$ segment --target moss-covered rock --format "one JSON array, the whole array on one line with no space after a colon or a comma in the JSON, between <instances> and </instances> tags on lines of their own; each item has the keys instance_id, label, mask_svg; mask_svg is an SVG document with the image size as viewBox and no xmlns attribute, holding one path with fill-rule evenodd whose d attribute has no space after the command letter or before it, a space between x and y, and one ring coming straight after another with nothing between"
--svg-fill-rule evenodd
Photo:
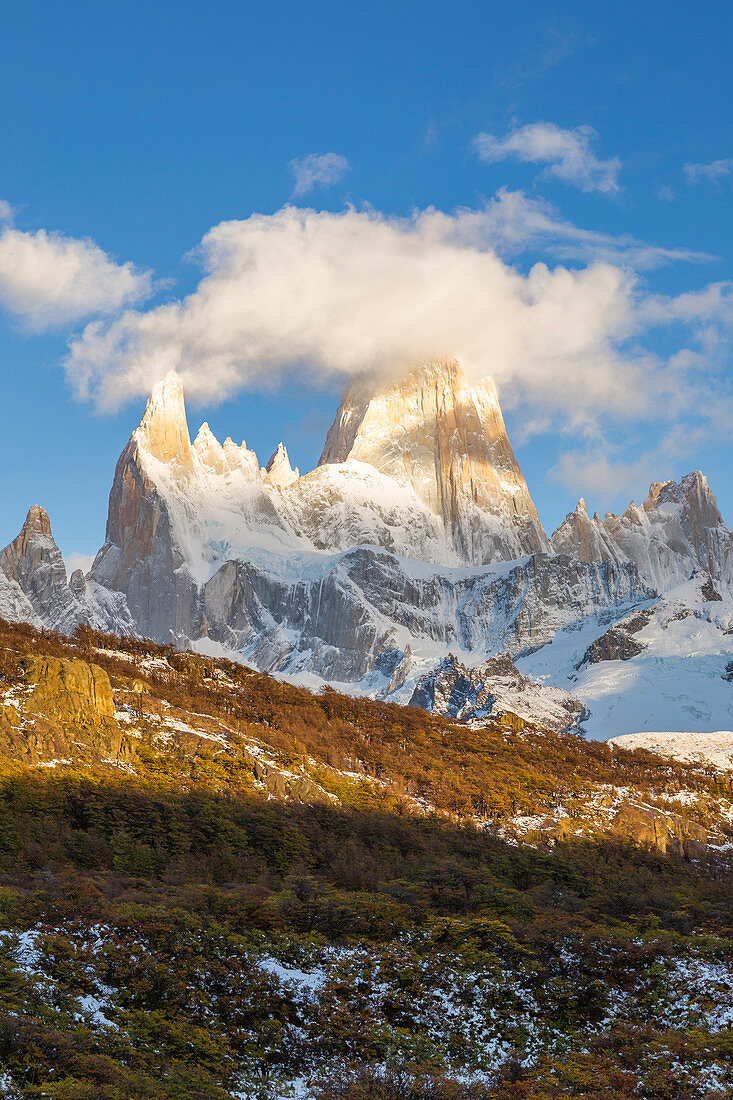
<instances>
[{"instance_id":1,"label":"moss-covered rock","mask_svg":"<svg viewBox=\"0 0 733 1100\"><path fill-rule=\"evenodd\" d=\"M114 703L111 685L107 672L98 666L78 659L66 659L50 657L29 657L25 664L27 681L32 688L27 704L27 710L57 721L84 725L95 724L100 721L114 716Z\"/></svg>"}]
</instances>

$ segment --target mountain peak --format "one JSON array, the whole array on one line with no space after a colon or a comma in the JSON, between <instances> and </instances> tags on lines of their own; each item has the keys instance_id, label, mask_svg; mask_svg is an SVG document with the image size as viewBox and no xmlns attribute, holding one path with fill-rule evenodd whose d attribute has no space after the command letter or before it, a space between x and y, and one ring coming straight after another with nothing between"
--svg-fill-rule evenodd
<instances>
[{"instance_id":1,"label":"mountain peak","mask_svg":"<svg viewBox=\"0 0 733 1100\"><path fill-rule=\"evenodd\" d=\"M183 384L176 371L170 371L164 378L155 384L139 426L134 434L139 446L153 457L164 463L176 463L188 467L191 463L191 445L186 416Z\"/></svg>"},{"instance_id":2,"label":"mountain peak","mask_svg":"<svg viewBox=\"0 0 733 1100\"><path fill-rule=\"evenodd\" d=\"M276 450L267 463L265 469L268 481L279 488L283 488L291 484L299 478L299 469L293 469L290 463L287 450L281 441Z\"/></svg>"},{"instance_id":3,"label":"mountain peak","mask_svg":"<svg viewBox=\"0 0 733 1100\"><path fill-rule=\"evenodd\" d=\"M29 510L26 516L21 533L37 533L47 536L51 536L51 528L49 516L45 509L39 505L33 505Z\"/></svg>"},{"instance_id":4,"label":"mountain peak","mask_svg":"<svg viewBox=\"0 0 733 1100\"><path fill-rule=\"evenodd\" d=\"M495 387L488 378L472 386L456 359L434 360L412 369L401 381L376 384L358 380L348 387L329 433L319 465L349 461L365 463L402 484L411 485L421 502L440 518L463 559L477 563L505 559L548 549L547 539L518 464L509 443Z\"/></svg>"}]
</instances>

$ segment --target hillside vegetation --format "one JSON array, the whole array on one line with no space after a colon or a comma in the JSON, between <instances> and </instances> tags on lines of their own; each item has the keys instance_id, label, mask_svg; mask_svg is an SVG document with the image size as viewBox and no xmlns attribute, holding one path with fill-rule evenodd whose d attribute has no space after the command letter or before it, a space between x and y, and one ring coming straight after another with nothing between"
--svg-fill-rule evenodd
<instances>
[{"instance_id":1,"label":"hillside vegetation","mask_svg":"<svg viewBox=\"0 0 733 1100\"><path fill-rule=\"evenodd\" d=\"M283 1097L467 1100L563 1097L724 1098L733 1090L731 791L729 775L527 727L464 727L410 709L325 692L316 695L235 664L80 629L72 639L0 622L0 1095L31 1100Z\"/></svg>"}]
</instances>

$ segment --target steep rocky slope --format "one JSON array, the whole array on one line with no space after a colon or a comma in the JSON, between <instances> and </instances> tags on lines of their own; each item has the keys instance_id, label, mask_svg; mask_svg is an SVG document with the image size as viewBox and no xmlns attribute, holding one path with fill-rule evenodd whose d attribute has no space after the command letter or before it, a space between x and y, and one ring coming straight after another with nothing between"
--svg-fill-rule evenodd
<instances>
[{"instance_id":1,"label":"steep rocky slope","mask_svg":"<svg viewBox=\"0 0 733 1100\"><path fill-rule=\"evenodd\" d=\"M81 622L99 629L123 633L134 632L134 625L122 593L111 591L78 570L69 578L59 549L53 537L49 517L43 508L36 505L30 509L19 535L0 552L0 614L11 621L23 621L68 633Z\"/></svg>"},{"instance_id":2,"label":"steep rocky slope","mask_svg":"<svg viewBox=\"0 0 733 1100\"><path fill-rule=\"evenodd\" d=\"M494 385L489 379L471 387L457 361L429 363L411 373L399 384L379 387L363 382L351 386L346 392L330 430L319 465L356 461L368 464L400 484L411 485L419 499L442 520L448 543L452 542L460 561L478 565L549 550L548 540L509 442Z\"/></svg>"},{"instance_id":3,"label":"steep rocky slope","mask_svg":"<svg viewBox=\"0 0 733 1100\"><path fill-rule=\"evenodd\" d=\"M724 523L715 498L703 474L696 471L687 475L678 483L671 481L652 484L646 499L639 508L632 502L621 517L609 512L603 520L596 514L589 518L584 500L580 500L577 507L552 535L551 544L555 552L570 554L584 561L612 560L616 562L633 561L644 581L660 592L689 579L695 571L702 570L715 582L728 589L733 581L733 531Z\"/></svg>"},{"instance_id":4,"label":"steep rocky slope","mask_svg":"<svg viewBox=\"0 0 733 1100\"><path fill-rule=\"evenodd\" d=\"M509 657L505 656L492 658L484 664L469 668L461 664L452 656L444 659L435 671L420 677L411 697L410 704L443 716L466 722L482 722L489 718L509 727L535 722L553 730L564 731L577 727L585 714L583 706L567 692L556 688L548 687L521 675Z\"/></svg>"}]
</instances>

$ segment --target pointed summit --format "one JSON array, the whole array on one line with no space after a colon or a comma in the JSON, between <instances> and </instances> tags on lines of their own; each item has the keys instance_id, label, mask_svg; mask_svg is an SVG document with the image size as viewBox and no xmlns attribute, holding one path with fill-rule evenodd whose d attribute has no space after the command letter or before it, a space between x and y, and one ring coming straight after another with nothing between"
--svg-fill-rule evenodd
<instances>
[{"instance_id":1,"label":"pointed summit","mask_svg":"<svg viewBox=\"0 0 733 1100\"><path fill-rule=\"evenodd\" d=\"M265 468L267 480L278 488L285 488L299 478L299 470L291 467L287 451L284 445L281 441L276 451L269 460Z\"/></svg>"},{"instance_id":2,"label":"pointed summit","mask_svg":"<svg viewBox=\"0 0 733 1100\"><path fill-rule=\"evenodd\" d=\"M155 384L139 426L133 436L142 450L163 463L176 463L186 468L191 465L191 445L187 422L182 381L175 371L170 371L163 379Z\"/></svg>"},{"instance_id":3,"label":"pointed summit","mask_svg":"<svg viewBox=\"0 0 733 1100\"><path fill-rule=\"evenodd\" d=\"M320 464L355 461L368 464L399 482L411 484L419 499L441 518L462 559L478 564L548 550L548 541L507 436L495 387L488 378L472 387L456 359L429 362L409 373L401 383L375 387L358 382L347 389L327 438Z\"/></svg>"},{"instance_id":4,"label":"pointed summit","mask_svg":"<svg viewBox=\"0 0 733 1100\"><path fill-rule=\"evenodd\" d=\"M28 536L31 532L47 536L51 536L51 528L49 516L45 509L39 505L32 505L27 514L22 528L20 538L24 533Z\"/></svg>"},{"instance_id":5,"label":"pointed summit","mask_svg":"<svg viewBox=\"0 0 733 1100\"><path fill-rule=\"evenodd\" d=\"M197 435L192 445L192 449L200 463L217 473L222 473L226 470L227 466L223 448L211 430L208 423L204 422L201 426Z\"/></svg>"},{"instance_id":6,"label":"pointed summit","mask_svg":"<svg viewBox=\"0 0 733 1100\"><path fill-rule=\"evenodd\" d=\"M73 597L67 585L67 574L61 553L52 535L50 522L47 512L40 506L34 505L28 512L20 532L12 542L0 551L0 570L20 587L41 619L59 629L65 630L73 623L75 610Z\"/></svg>"}]
</instances>

